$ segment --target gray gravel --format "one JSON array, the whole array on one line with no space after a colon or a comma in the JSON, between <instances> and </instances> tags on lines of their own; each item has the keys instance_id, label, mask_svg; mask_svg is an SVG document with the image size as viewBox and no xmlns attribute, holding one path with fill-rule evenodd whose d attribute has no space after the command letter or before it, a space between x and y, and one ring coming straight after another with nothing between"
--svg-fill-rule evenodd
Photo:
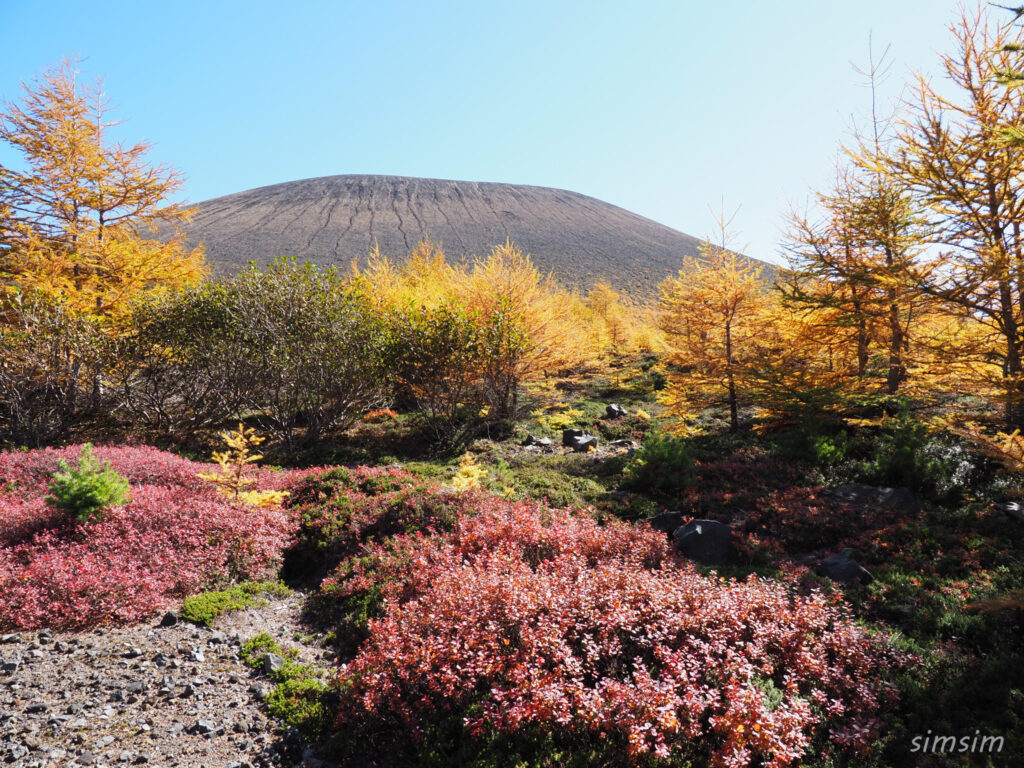
<instances>
[{"instance_id":1,"label":"gray gravel","mask_svg":"<svg viewBox=\"0 0 1024 768\"><path fill-rule=\"evenodd\" d=\"M159 619L142 626L101 628L84 633L29 632L0 635L0 764L22 768L56 768L60 766L147 766L151 768L257 768L265 766L325 765L311 756L294 732L283 731L268 715L262 702L273 683L244 665L237 656L243 641L264 630L275 636L284 647L299 648L302 659L310 663L324 656L322 649L298 642L300 596L295 595L220 619L214 628L200 628L183 622L161 627Z\"/></svg>"}]
</instances>

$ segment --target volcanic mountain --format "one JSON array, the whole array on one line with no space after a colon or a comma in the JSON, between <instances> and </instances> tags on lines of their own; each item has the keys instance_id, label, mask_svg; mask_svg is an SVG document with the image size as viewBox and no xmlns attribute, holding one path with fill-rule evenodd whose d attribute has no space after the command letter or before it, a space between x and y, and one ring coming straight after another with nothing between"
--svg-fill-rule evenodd
<instances>
[{"instance_id":1,"label":"volcanic mountain","mask_svg":"<svg viewBox=\"0 0 1024 768\"><path fill-rule=\"evenodd\" d=\"M698 256L699 239L600 200L565 190L533 186L370 175L338 175L277 184L203 201L186 232L190 244L203 243L215 275L236 272L251 260L262 264L280 256L293 256L302 261L346 267L355 259L364 259L375 242L388 257L401 261L424 235L441 244L449 260L457 261L485 255L508 238L529 255L543 272L552 271L564 285L585 290L601 279L631 293L650 294L659 281L682 268L684 256Z\"/></svg>"}]
</instances>

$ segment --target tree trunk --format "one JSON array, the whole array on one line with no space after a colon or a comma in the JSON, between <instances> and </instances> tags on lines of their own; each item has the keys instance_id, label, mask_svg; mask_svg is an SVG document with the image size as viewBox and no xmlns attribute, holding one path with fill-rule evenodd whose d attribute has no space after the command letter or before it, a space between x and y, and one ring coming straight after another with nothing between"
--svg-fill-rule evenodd
<instances>
[{"instance_id":1,"label":"tree trunk","mask_svg":"<svg viewBox=\"0 0 1024 768\"><path fill-rule=\"evenodd\" d=\"M895 395L906 376L906 365L904 353L905 332L901 321L897 290L891 283L887 289L889 303L888 314L890 335L889 344L889 368L887 378L887 394ZM891 247L885 247L886 261L891 280L894 263L893 253Z\"/></svg>"},{"instance_id":2,"label":"tree trunk","mask_svg":"<svg viewBox=\"0 0 1024 768\"><path fill-rule=\"evenodd\" d=\"M732 341L731 334L731 323L727 323L725 327L726 335L727 380L728 384L728 402L730 410L730 431L734 432L738 431L738 414L737 395L733 367Z\"/></svg>"}]
</instances>

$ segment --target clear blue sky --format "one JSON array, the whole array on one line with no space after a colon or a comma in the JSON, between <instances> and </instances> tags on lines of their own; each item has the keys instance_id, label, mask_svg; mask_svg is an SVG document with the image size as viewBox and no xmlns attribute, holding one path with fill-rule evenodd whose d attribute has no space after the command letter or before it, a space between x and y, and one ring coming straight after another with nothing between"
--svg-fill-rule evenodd
<instances>
[{"instance_id":1,"label":"clear blue sky","mask_svg":"<svg viewBox=\"0 0 1024 768\"><path fill-rule=\"evenodd\" d=\"M694 235L706 236L715 228L709 207L739 208L734 245L756 257L776 260L785 213L791 204L804 206L810 188L828 184L833 159L854 115L866 113L870 100L850 62L866 63L869 32L878 51L890 44L894 73L886 90L891 96L909 71L937 71L937 52L949 49L948 25L958 8L953 0L800 0L776 2L570 2L522 0L515 2L311 1L100 2L0 0L0 96L17 98L19 84L68 55L82 55L85 74L106 76L106 91L118 108L123 138L154 142L153 159L173 164L186 175L186 198L195 201L293 179L345 173L372 173L531 184L569 189L599 198ZM0 147L0 163L14 160Z\"/></svg>"}]
</instances>

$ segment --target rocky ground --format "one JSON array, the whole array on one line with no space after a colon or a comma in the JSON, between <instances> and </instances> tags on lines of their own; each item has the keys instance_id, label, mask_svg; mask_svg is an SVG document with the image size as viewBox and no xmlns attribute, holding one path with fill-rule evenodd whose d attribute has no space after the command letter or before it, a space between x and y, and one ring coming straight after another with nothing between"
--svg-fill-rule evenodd
<instances>
[{"instance_id":1,"label":"rocky ground","mask_svg":"<svg viewBox=\"0 0 1024 768\"><path fill-rule=\"evenodd\" d=\"M310 643L299 622L301 596L295 594L273 599L248 610L219 617L211 629L180 622L164 627L159 620L135 627L111 627L76 633L44 631L0 636L0 764L29 768L144 765L153 768L259 768L263 766L325 766L303 746L297 733L280 727L261 703L273 684L239 660L241 644L261 631L273 635L283 647L299 649L300 660L310 663L326 653Z\"/></svg>"}]
</instances>

